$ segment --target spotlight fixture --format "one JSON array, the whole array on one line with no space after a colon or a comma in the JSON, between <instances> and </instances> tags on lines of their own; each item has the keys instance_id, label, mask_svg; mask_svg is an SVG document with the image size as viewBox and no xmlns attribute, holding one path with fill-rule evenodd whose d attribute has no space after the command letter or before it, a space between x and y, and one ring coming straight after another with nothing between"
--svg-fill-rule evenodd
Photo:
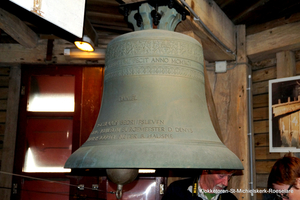
<instances>
[{"instance_id":1,"label":"spotlight fixture","mask_svg":"<svg viewBox=\"0 0 300 200\"><path fill-rule=\"evenodd\" d=\"M79 49L83 51L91 52L95 50L95 48L97 45L98 41L98 37L97 33L93 27L90 22L87 18L85 18L83 34L83 37L78 39L74 41L75 46Z\"/></svg>"},{"instance_id":2,"label":"spotlight fixture","mask_svg":"<svg viewBox=\"0 0 300 200\"><path fill-rule=\"evenodd\" d=\"M94 46L94 42L86 35L84 35L82 39L82 40L75 41L74 43L77 48L83 51L86 51L91 52L95 50Z\"/></svg>"}]
</instances>

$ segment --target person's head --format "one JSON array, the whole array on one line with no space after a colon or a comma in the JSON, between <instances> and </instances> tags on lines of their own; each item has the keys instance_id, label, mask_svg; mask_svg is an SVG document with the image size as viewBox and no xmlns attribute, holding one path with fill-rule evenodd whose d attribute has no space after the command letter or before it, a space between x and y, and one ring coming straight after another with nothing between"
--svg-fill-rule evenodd
<instances>
[{"instance_id":1,"label":"person's head","mask_svg":"<svg viewBox=\"0 0 300 200\"><path fill-rule=\"evenodd\" d=\"M200 178L200 185L202 189L206 190L210 189L211 190L221 190L227 187L228 183L228 182L234 173L236 171L232 170L203 170L203 171Z\"/></svg>"},{"instance_id":2,"label":"person's head","mask_svg":"<svg viewBox=\"0 0 300 200\"><path fill-rule=\"evenodd\" d=\"M279 196L283 199L297 200L300 199L300 159L291 155L291 153L287 153L283 158L278 159L272 168L272 169L269 175L268 182L268 188L273 189L277 194Z\"/></svg>"}]
</instances>

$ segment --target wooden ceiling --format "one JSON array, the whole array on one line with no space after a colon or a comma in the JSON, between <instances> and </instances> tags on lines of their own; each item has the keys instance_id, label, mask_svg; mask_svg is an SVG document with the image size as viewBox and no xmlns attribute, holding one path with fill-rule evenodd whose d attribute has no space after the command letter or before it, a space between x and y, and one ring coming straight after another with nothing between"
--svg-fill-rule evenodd
<instances>
[{"instance_id":1,"label":"wooden ceiling","mask_svg":"<svg viewBox=\"0 0 300 200\"><path fill-rule=\"evenodd\" d=\"M204 2L212 7L217 5L233 24L234 25L239 25L244 24L246 27L246 34L248 35L252 34L281 25L300 21L300 0L229 0L186 0L186 2L190 4L193 10L193 5L203 1ZM132 30L124 19L124 17L120 12L120 5L130 2L138 2L142 0L86 0L86 16L98 34L98 47L105 48L109 41L119 35L132 31ZM9 7L4 7L0 5L5 10L15 15L20 19L41 38L43 39L52 37L53 34L49 28L41 26L35 24L19 12L13 12ZM2 27L0 38L0 43L17 43ZM0 29L1 27L1 19L0 21Z\"/></svg>"},{"instance_id":2,"label":"wooden ceiling","mask_svg":"<svg viewBox=\"0 0 300 200\"><path fill-rule=\"evenodd\" d=\"M300 0L228 0L215 0L214 1L235 25L245 24L247 28L252 28L253 30L255 26L262 26L268 23L278 24L283 23L287 23L294 22L300 20ZM122 33L124 31L128 31L128 27L123 17L119 12L118 8L120 3L125 1L101 0L87 0L87 4L86 11L88 17L91 21L95 28L101 33L101 31L106 30L118 31ZM213 0L207 0L208 2L212 2Z\"/></svg>"},{"instance_id":3,"label":"wooden ceiling","mask_svg":"<svg viewBox=\"0 0 300 200\"><path fill-rule=\"evenodd\" d=\"M281 25L298 21L300 21L300 0L215 0L214 1L233 23L235 25L245 24L247 29L247 34L251 34ZM87 16L90 20L100 36L107 35L121 34L126 32L131 31L124 19L123 15L120 14L119 9L120 4L125 2L121 0L114 1L112 0L87 0L86 13ZM204 0L212 3L213 0Z\"/></svg>"},{"instance_id":4,"label":"wooden ceiling","mask_svg":"<svg viewBox=\"0 0 300 200\"><path fill-rule=\"evenodd\" d=\"M300 1L298 0L224 0L205 0L209 2L214 1L235 25L245 24L248 29L258 26L262 26L272 22L274 24L295 22L300 20ZM87 0L86 9L86 15L90 20L100 36L104 35L121 34L131 31L124 19L123 15L119 11L119 5L125 2L121 0ZM35 30L39 31L43 34L43 30ZM2 30L2 35L6 35L5 34Z\"/></svg>"},{"instance_id":5,"label":"wooden ceiling","mask_svg":"<svg viewBox=\"0 0 300 200\"><path fill-rule=\"evenodd\" d=\"M235 25L245 24L247 28L247 34L251 34L267 29L277 26L298 21L300 20L300 0L214 0L217 4L228 17Z\"/></svg>"}]
</instances>

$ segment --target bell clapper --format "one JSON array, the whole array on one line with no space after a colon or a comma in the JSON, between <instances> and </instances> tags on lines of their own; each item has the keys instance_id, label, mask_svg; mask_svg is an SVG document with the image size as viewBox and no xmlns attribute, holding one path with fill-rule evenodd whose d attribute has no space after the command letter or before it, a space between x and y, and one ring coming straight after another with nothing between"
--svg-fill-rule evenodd
<instances>
[{"instance_id":1,"label":"bell clapper","mask_svg":"<svg viewBox=\"0 0 300 200\"><path fill-rule=\"evenodd\" d=\"M117 186L116 197L117 199L121 199L122 195L122 191L123 185L119 184Z\"/></svg>"},{"instance_id":2,"label":"bell clapper","mask_svg":"<svg viewBox=\"0 0 300 200\"><path fill-rule=\"evenodd\" d=\"M114 183L117 184L117 189L115 194L116 194L117 199L120 199L122 196L122 191L123 185L127 184L133 181L137 177L138 173L138 169L106 169L107 175L110 180Z\"/></svg>"}]
</instances>

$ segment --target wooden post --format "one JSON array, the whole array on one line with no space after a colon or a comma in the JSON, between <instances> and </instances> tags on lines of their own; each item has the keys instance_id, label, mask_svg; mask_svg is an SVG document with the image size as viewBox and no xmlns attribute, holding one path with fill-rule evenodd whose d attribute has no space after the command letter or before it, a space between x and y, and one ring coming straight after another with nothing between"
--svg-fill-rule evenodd
<instances>
[{"instance_id":1,"label":"wooden post","mask_svg":"<svg viewBox=\"0 0 300 200\"><path fill-rule=\"evenodd\" d=\"M296 75L296 71L295 56L294 52L290 51L282 51L284 52L280 52L276 53L277 65L277 78L281 78L294 76Z\"/></svg>"},{"instance_id":2,"label":"wooden post","mask_svg":"<svg viewBox=\"0 0 300 200\"><path fill-rule=\"evenodd\" d=\"M1 170L2 172L13 173L13 169L15 148L16 135L17 131L18 117L18 109L20 93L21 71L20 66L12 66L10 72L9 90L7 102L7 109L6 122L4 136L3 146L2 161ZM12 188L12 176L0 173L0 200L10 200L11 190L6 188Z\"/></svg>"},{"instance_id":3,"label":"wooden post","mask_svg":"<svg viewBox=\"0 0 300 200\"><path fill-rule=\"evenodd\" d=\"M248 110L247 103L248 99L247 90L248 75L249 71L246 63L248 62L246 54L246 44L245 25L235 27L237 28L237 65L232 68L233 65L227 66L228 71L225 73L216 73L209 72L210 80L213 80L213 84L211 81L211 86L221 130L225 145L239 157L244 167L242 171L233 177L228 188L236 189L249 190L250 188L249 181L250 183L250 158L249 154L248 123ZM235 193L234 195L240 200L249 200L251 195L247 192L245 193Z\"/></svg>"}]
</instances>

